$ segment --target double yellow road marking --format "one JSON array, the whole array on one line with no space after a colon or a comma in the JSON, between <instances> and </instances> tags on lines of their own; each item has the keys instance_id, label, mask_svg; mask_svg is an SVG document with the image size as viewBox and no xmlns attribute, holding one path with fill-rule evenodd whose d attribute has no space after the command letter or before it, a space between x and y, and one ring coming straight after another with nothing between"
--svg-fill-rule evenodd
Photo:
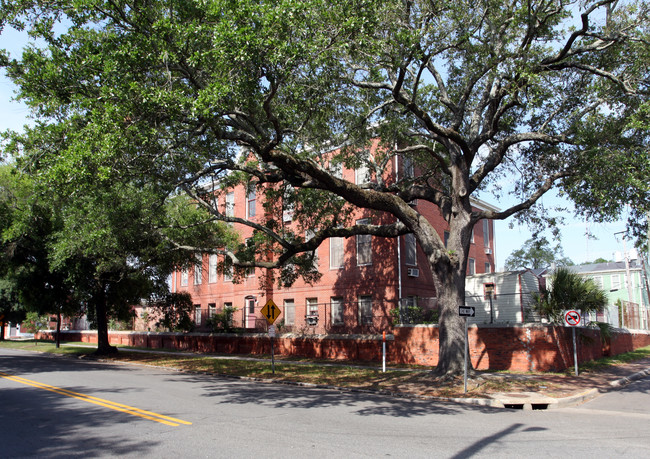
<instances>
[{"instance_id":1,"label":"double yellow road marking","mask_svg":"<svg viewBox=\"0 0 650 459\"><path fill-rule=\"evenodd\" d=\"M1 372L0 377L16 382L45 390L81 400L86 402L105 407L121 412L136 416L171 426L190 425L193 423L155 413L126 405L95 397L75 392L65 389L45 384L35 381Z\"/></svg>"}]
</instances>

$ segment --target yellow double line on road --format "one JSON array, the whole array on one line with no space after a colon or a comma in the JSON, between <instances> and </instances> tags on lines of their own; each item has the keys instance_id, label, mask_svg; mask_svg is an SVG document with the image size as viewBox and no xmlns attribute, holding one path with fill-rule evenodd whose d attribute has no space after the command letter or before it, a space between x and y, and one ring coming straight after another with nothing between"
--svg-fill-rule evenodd
<instances>
[{"instance_id":1,"label":"yellow double line on road","mask_svg":"<svg viewBox=\"0 0 650 459\"><path fill-rule=\"evenodd\" d=\"M121 412L136 416L171 426L190 425L193 423L174 418L163 415L107 400L79 393L20 377L0 372L0 377L16 382L45 390L81 400L86 402L105 407Z\"/></svg>"}]
</instances>

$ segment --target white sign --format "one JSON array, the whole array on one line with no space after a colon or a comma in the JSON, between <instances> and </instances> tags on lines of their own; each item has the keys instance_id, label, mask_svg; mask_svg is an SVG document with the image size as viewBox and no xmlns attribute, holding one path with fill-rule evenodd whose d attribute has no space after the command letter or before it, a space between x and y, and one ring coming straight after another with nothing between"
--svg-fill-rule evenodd
<instances>
[{"instance_id":1,"label":"white sign","mask_svg":"<svg viewBox=\"0 0 650 459\"><path fill-rule=\"evenodd\" d=\"M275 337L276 335L276 327L273 325L269 325L268 330L269 336L271 337Z\"/></svg>"},{"instance_id":2,"label":"white sign","mask_svg":"<svg viewBox=\"0 0 650 459\"><path fill-rule=\"evenodd\" d=\"M566 326L575 327L580 326L581 322L581 310L564 310L563 313L564 321Z\"/></svg>"}]
</instances>

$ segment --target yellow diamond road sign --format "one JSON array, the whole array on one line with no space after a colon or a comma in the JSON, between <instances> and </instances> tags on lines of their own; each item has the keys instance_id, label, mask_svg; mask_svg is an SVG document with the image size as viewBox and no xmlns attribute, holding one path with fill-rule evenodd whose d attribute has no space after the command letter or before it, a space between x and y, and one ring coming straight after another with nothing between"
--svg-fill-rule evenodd
<instances>
[{"instance_id":1,"label":"yellow diamond road sign","mask_svg":"<svg viewBox=\"0 0 650 459\"><path fill-rule=\"evenodd\" d=\"M272 299L269 299L264 306L261 311L264 316L267 320L270 325L274 323L276 319L280 316L282 312L280 308L276 305Z\"/></svg>"}]
</instances>

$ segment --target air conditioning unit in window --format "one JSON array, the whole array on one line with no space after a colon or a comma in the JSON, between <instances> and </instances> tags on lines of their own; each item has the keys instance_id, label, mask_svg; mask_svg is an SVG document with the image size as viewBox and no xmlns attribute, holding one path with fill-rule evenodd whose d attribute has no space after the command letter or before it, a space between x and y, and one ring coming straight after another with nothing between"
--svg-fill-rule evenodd
<instances>
[{"instance_id":1,"label":"air conditioning unit in window","mask_svg":"<svg viewBox=\"0 0 650 459\"><path fill-rule=\"evenodd\" d=\"M485 250L485 254L490 255L492 254L492 249L488 247L486 247Z\"/></svg>"},{"instance_id":2,"label":"air conditioning unit in window","mask_svg":"<svg viewBox=\"0 0 650 459\"><path fill-rule=\"evenodd\" d=\"M318 323L318 315L307 315L305 318L306 322L308 326L316 326Z\"/></svg>"},{"instance_id":3,"label":"air conditioning unit in window","mask_svg":"<svg viewBox=\"0 0 650 459\"><path fill-rule=\"evenodd\" d=\"M419 269L417 268L408 268L407 271L407 275L410 277L419 277Z\"/></svg>"}]
</instances>

